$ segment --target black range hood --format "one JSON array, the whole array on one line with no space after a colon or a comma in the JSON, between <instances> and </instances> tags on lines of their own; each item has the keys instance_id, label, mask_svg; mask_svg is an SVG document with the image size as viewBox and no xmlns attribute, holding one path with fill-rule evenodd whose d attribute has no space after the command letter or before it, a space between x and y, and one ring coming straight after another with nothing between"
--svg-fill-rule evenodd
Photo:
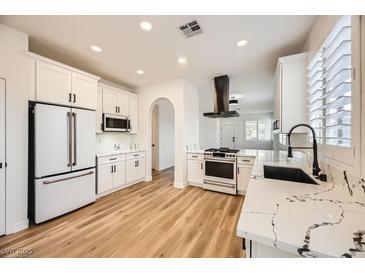
<instances>
[{"instance_id":1,"label":"black range hood","mask_svg":"<svg viewBox=\"0 0 365 274\"><path fill-rule=\"evenodd\" d=\"M214 112L203 113L203 116L210 118L222 118L239 117L239 113L236 111L229 111L229 77L226 75L222 76L216 77L214 79L215 92L215 95Z\"/></svg>"}]
</instances>

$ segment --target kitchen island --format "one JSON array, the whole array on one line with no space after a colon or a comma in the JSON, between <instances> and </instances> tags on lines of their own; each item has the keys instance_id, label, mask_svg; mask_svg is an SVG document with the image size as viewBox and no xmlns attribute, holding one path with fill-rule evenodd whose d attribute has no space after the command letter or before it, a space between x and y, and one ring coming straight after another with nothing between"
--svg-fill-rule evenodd
<instances>
[{"instance_id":1,"label":"kitchen island","mask_svg":"<svg viewBox=\"0 0 365 274\"><path fill-rule=\"evenodd\" d=\"M317 179L318 185L314 185L264 178L263 165L269 165L291 167L298 167L311 175L311 164L308 160L306 155L300 152L294 152L294 158L288 159L284 151L278 152L257 150L255 162L237 227L237 236L245 239L246 257L365 257L365 180L354 180L350 183L346 171L341 171L333 168L327 167L328 182L321 182ZM240 155L244 156L245 151L240 151Z\"/></svg>"}]
</instances>

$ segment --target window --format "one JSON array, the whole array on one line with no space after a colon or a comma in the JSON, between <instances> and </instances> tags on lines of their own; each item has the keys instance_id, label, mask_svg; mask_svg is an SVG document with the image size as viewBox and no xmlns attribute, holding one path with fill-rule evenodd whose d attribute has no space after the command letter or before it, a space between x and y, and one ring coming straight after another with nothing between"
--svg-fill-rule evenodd
<instances>
[{"instance_id":1,"label":"window","mask_svg":"<svg viewBox=\"0 0 365 274\"><path fill-rule=\"evenodd\" d=\"M256 140L257 138L257 121L255 120L253 121L246 121L246 140Z\"/></svg>"},{"instance_id":2,"label":"window","mask_svg":"<svg viewBox=\"0 0 365 274\"><path fill-rule=\"evenodd\" d=\"M245 121L245 139L249 141L271 141L272 137L272 133L271 126L272 124L271 119L264 119L262 120L249 120Z\"/></svg>"},{"instance_id":3,"label":"window","mask_svg":"<svg viewBox=\"0 0 365 274\"><path fill-rule=\"evenodd\" d=\"M288 145L287 144L287 134L284 134L280 133L279 136L279 143L283 145L284 146Z\"/></svg>"},{"instance_id":4,"label":"window","mask_svg":"<svg viewBox=\"0 0 365 274\"><path fill-rule=\"evenodd\" d=\"M351 45L352 41L351 32L351 16L343 16L339 21L331 32L319 51L312 59L308 66L307 72L308 111L310 124L314 128L319 143L344 147L351 147L351 126L352 114L351 110L352 82L352 70L351 61L352 49Z\"/></svg>"},{"instance_id":5,"label":"window","mask_svg":"<svg viewBox=\"0 0 365 274\"><path fill-rule=\"evenodd\" d=\"M358 150L360 146L360 129L361 125L360 116L361 105L360 104L360 74L358 68L360 68L360 24L359 16L342 16L336 24L319 50L312 58L307 67L307 105L308 121L314 129L320 145L320 152L324 157L341 162L351 167L357 172L360 161L360 154Z\"/></svg>"}]
</instances>

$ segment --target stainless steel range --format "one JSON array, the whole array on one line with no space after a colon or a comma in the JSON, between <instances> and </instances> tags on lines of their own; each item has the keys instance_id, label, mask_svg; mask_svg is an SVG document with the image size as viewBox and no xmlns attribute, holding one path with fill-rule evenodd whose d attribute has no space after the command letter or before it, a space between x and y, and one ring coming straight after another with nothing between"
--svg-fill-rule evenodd
<instances>
[{"instance_id":1,"label":"stainless steel range","mask_svg":"<svg viewBox=\"0 0 365 274\"><path fill-rule=\"evenodd\" d=\"M237 164L236 155L239 150L232 149L226 148L211 148L204 151L205 169L203 187L205 189L236 195L237 193L236 168Z\"/></svg>"}]
</instances>

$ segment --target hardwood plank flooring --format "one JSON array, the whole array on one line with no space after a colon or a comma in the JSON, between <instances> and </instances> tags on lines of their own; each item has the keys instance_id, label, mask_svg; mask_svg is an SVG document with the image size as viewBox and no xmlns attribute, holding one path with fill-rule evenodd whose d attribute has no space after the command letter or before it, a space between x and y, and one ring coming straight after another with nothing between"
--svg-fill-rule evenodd
<instances>
[{"instance_id":1,"label":"hardwood plank flooring","mask_svg":"<svg viewBox=\"0 0 365 274\"><path fill-rule=\"evenodd\" d=\"M235 196L206 191L196 187L189 186L182 190L173 187L174 172L172 168L159 172L153 171L153 181L141 183L114 193L99 199L95 203L55 219L39 225L32 225L29 229L7 236L0 237L0 257L128 257L139 258L162 257L186 258L207 257L244 257L241 238L236 237L236 227L243 200L243 196ZM16 248L23 249L27 248L32 250L32 254L10 254L3 251Z\"/></svg>"}]
</instances>

